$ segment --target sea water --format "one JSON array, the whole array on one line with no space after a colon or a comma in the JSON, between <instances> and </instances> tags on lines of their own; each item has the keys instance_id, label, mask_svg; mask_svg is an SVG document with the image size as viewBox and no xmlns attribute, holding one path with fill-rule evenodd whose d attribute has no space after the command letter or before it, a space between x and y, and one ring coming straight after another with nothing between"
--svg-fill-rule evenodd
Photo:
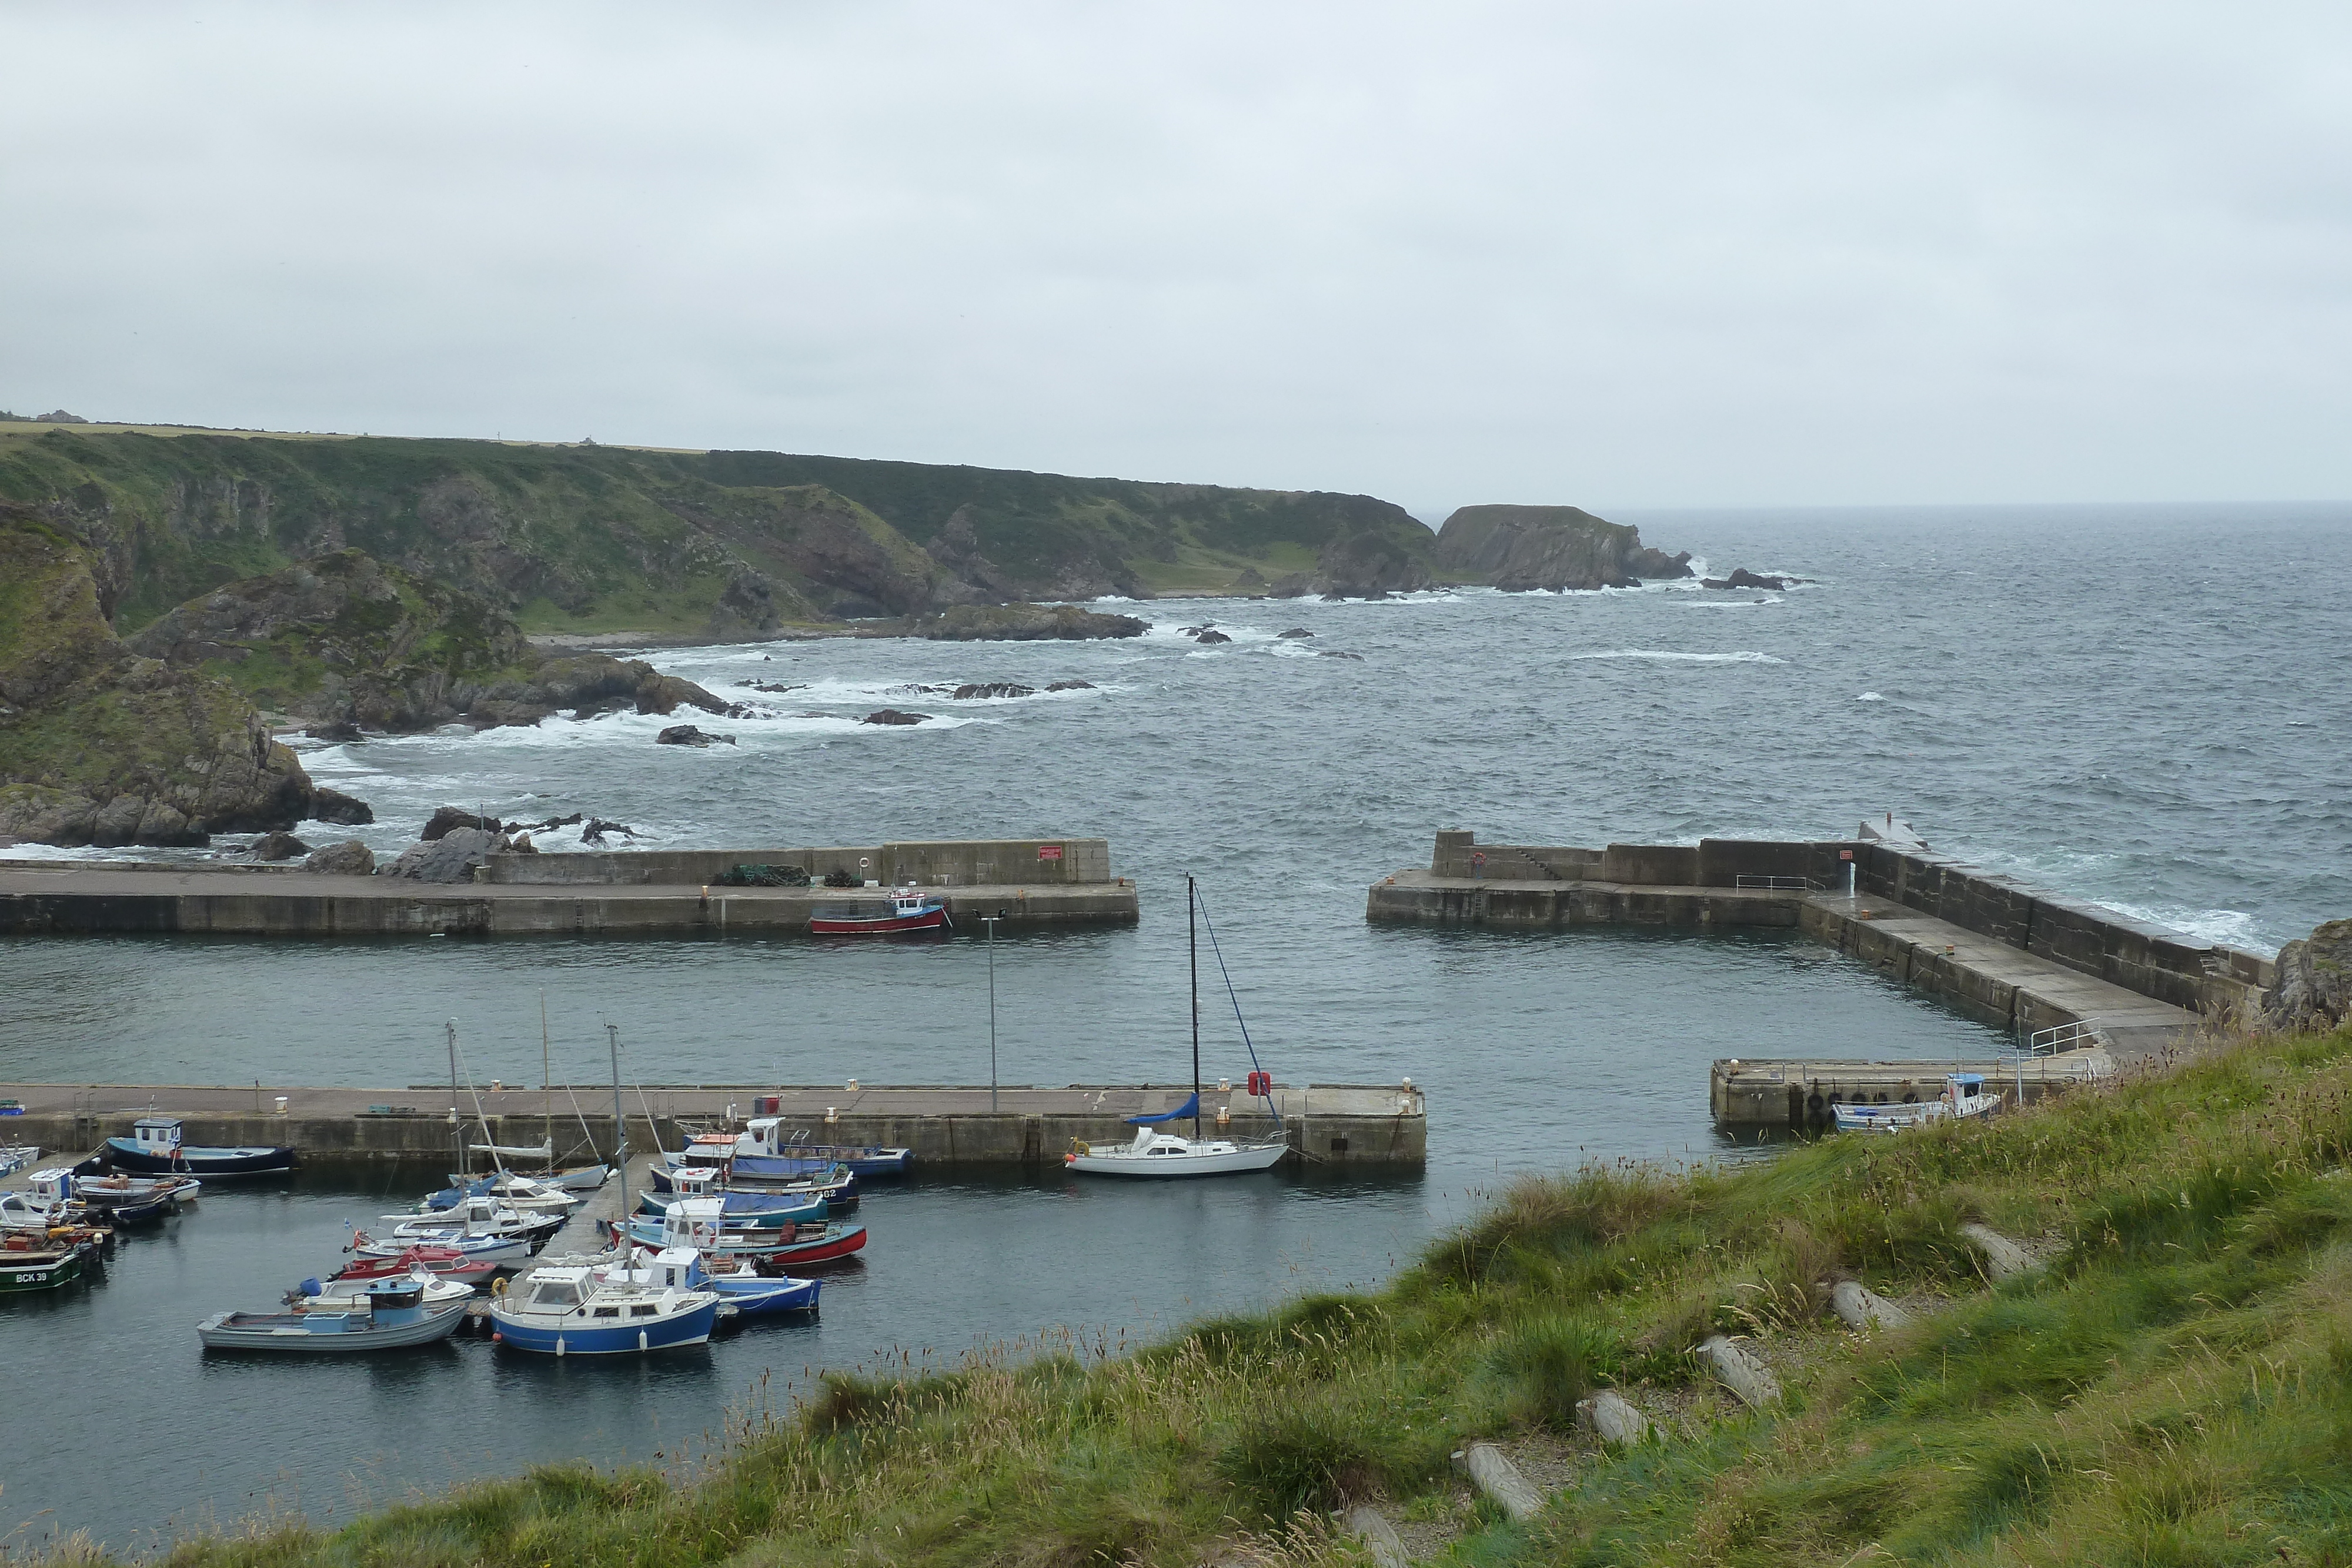
<instances>
[{"instance_id":1,"label":"sea water","mask_svg":"<svg viewBox=\"0 0 2352 1568\"><path fill-rule=\"evenodd\" d=\"M994 947L998 1072L1005 1083L1176 1082L1189 1073L1183 875L1198 876L1218 941L1204 947L1204 1071L1238 1081L1252 1063L1223 989L1227 970L1261 1062L1286 1082L1417 1082L1430 1093L1430 1168L1411 1180L1307 1172L1144 1190L1042 1173L877 1186L859 1213L873 1245L828 1285L817 1322L751 1330L676 1361L551 1369L474 1342L353 1366L202 1356L193 1323L333 1267L345 1234L412 1190L212 1186L197 1210L130 1243L101 1282L46 1302L0 1305L12 1365L74 1369L70 1415L0 1423L0 1529L28 1521L19 1542L86 1528L112 1542L283 1508L328 1521L413 1487L556 1458L674 1460L826 1366L1034 1344L1063 1331L1112 1349L1209 1314L1389 1278L1503 1180L1592 1159L1747 1157L1706 1123L1706 1065L1721 1055L1983 1056L1997 1037L1801 938L1601 931L1538 936L1370 927L1361 916L1370 883L1427 860L1434 830L1468 827L1491 841L1577 843L1840 834L1892 810L1945 852L2206 937L2266 949L2352 907L2352 689L2336 676L2352 596L2352 507L2179 507L1677 514L1637 517L1652 543L1811 581L1778 591L1714 592L1684 584L1587 594L1436 593L1382 602L1203 601L1104 605L1152 622L1139 640L1037 645L841 640L651 652L656 664L762 709L751 719L626 716L306 748L312 776L370 800L380 821L354 836L394 853L441 804L530 821L583 811L635 828L639 845L822 846L922 838L1104 836L1143 898L1139 927L1001 936ZM629 1078L658 1082L986 1082L989 950L979 932L937 941L844 946L778 938L311 942L169 938L17 939L0 946L0 1081L411 1084L442 1077L447 1019L478 1081L539 1082L544 1000L557 1082L602 1082L605 1022L620 1027ZM908 688L998 680L1039 688L1033 697L962 702ZM737 742L698 751L654 745L662 726L690 719ZM856 722L885 705L934 716L903 729ZM1204 650L1179 630L1208 621L1234 640Z\"/></svg>"}]
</instances>

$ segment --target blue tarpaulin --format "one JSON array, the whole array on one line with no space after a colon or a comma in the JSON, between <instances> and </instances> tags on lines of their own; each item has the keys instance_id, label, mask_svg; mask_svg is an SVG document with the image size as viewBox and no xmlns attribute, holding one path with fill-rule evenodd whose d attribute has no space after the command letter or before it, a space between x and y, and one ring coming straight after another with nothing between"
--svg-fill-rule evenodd
<instances>
[{"instance_id":1,"label":"blue tarpaulin","mask_svg":"<svg viewBox=\"0 0 2352 1568\"><path fill-rule=\"evenodd\" d=\"M1141 1115L1126 1119L1128 1124L1139 1125L1152 1125L1197 1115L1199 1109L1199 1100L1196 1092L1181 1105L1169 1112L1154 1115Z\"/></svg>"}]
</instances>

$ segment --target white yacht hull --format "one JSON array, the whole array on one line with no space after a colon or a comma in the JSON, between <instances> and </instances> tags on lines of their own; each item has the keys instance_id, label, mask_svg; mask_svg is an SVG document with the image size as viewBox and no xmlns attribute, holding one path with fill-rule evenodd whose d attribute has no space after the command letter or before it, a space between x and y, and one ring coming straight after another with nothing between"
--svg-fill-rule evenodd
<instances>
[{"instance_id":1,"label":"white yacht hull","mask_svg":"<svg viewBox=\"0 0 2352 1568\"><path fill-rule=\"evenodd\" d=\"M1164 1152L1136 1153L1125 1145L1115 1151L1072 1152L1066 1158L1067 1169L1092 1174L1144 1178L1176 1178L1264 1171L1277 1164L1290 1151L1285 1144Z\"/></svg>"}]
</instances>

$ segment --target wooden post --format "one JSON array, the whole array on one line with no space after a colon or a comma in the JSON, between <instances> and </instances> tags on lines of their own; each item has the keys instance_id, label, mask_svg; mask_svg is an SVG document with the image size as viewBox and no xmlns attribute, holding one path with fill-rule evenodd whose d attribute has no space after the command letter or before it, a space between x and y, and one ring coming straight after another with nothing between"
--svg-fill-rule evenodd
<instances>
[{"instance_id":1,"label":"wooden post","mask_svg":"<svg viewBox=\"0 0 2352 1568\"><path fill-rule=\"evenodd\" d=\"M1710 1337L1698 1347L1698 1354L1708 1361L1719 1379L1750 1407L1759 1408L1778 1402L1782 1396L1778 1383L1764 1364L1720 1334Z\"/></svg>"},{"instance_id":2,"label":"wooden post","mask_svg":"<svg viewBox=\"0 0 2352 1568\"><path fill-rule=\"evenodd\" d=\"M1909 1322L1909 1314L1899 1307L1853 1281L1839 1281L1832 1290L1832 1304L1836 1315L1850 1327L1857 1329L1901 1327Z\"/></svg>"},{"instance_id":3,"label":"wooden post","mask_svg":"<svg viewBox=\"0 0 2352 1568\"><path fill-rule=\"evenodd\" d=\"M1500 1506L1514 1521L1524 1521L1541 1512L1545 1505L1543 1497L1496 1445L1474 1440L1454 1456L1479 1489Z\"/></svg>"},{"instance_id":4,"label":"wooden post","mask_svg":"<svg viewBox=\"0 0 2352 1568\"><path fill-rule=\"evenodd\" d=\"M1639 1409L1613 1391L1602 1390L1576 1405L1580 1423L1596 1433L1604 1444L1616 1447L1631 1447L1644 1441L1651 1436L1651 1424Z\"/></svg>"}]
</instances>

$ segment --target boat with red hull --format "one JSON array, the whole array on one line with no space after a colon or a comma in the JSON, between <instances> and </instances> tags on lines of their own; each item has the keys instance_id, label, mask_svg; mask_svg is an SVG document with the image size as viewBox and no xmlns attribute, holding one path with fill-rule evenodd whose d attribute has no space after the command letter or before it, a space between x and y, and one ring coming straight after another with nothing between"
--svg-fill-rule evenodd
<instances>
[{"instance_id":1,"label":"boat with red hull","mask_svg":"<svg viewBox=\"0 0 2352 1568\"><path fill-rule=\"evenodd\" d=\"M947 929L951 925L944 904L909 887L892 891L887 909L877 910L865 908L818 910L812 914L809 929L813 935L891 935Z\"/></svg>"}]
</instances>

